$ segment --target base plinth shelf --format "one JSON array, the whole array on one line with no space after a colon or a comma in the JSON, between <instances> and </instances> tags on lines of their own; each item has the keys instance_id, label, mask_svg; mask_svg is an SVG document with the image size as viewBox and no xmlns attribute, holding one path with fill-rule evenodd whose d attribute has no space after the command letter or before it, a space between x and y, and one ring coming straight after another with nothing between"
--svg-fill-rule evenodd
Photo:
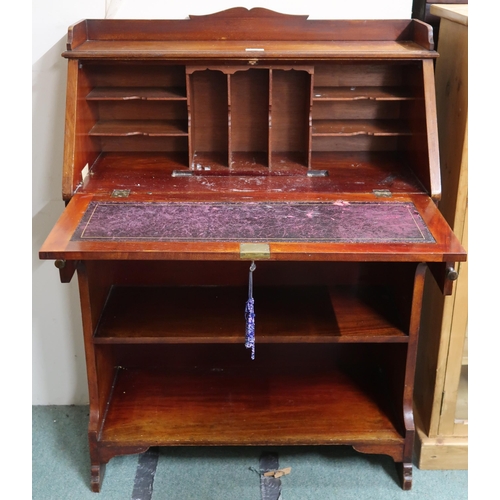
<instances>
[{"instance_id":1,"label":"base plinth shelf","mask_svg":"<svg viewBox=\"0 0 500 500\"><path fill-rule=\"evenodd\" d=\"M379 453L388 453L397 461L401 461L404 439L398 430L398 418L391 413L383 385L374 372L367 378L366 368L359 366L357 370L346 370L336 365L331 358L335 353L318 345L306 351L299 346L261 346L253 362L243 346L214 346L210 349L193 350L184 346L164 350L158 357L158 363L164 358L163 366L152 368L119 367L100 436L103 446L236 445L299 445L322 444L368 445ZM186 358L198 360L186 367L179 364Z\"/></svg>"}]
</instances>

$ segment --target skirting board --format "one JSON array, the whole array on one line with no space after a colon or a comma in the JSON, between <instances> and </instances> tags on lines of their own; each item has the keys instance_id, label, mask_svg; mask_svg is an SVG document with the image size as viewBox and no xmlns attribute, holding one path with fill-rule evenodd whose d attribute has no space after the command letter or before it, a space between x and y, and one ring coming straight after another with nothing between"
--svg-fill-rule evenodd
<instances>
[{"instance_id":1,"label":"skirting board","mask_svg":"<svg viewBox=\"0 0 500 500\"><path fill-rule=\"evenodd\" d=\"M417 466L422 470L464 470L468 469L468 436L444 436L428 437L424 431L418 417L416 419L416 434L415 451L417 462Z\"/></svg>"}]
</instances>

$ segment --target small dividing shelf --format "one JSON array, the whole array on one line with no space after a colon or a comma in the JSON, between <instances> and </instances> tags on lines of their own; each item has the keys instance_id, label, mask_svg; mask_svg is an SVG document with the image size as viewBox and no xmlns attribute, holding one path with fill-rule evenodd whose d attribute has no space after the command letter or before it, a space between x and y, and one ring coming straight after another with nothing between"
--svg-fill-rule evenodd
<instances>
[{"instance_id":1,"label":"small dividing shelf","mask_svg":"<svg viewBox=\"0 0 500 500\"><path fill-rule=\"evenodd\" d=\"M397 120L316 120L313 122L312 133L313 136L334 136L343 137L360 135L381 136L396 136L411 135L411 132L405 123Z\"/></svg>"},{"instance_id":2,"label":"small dividing shelf","mask_svg":"<svg viewBox=\"0 0 500 500\"><path fill-rule=\"evenodd\" d=\"M218 152L207 152L195 151L193 155L192 170L196 172L202 172L207 175L211 173L216 175L222 173L233 173L239 175L261 174L282 176L291 175L303 175L307 170L306 161L303 152L274 152L270 155L265 152L244 152L238 151L229 153L228 151Z\"/></svg>"},{"instance_id":3,"label":"small dividing shelf","mask_svg":"<svg viewBox=\"0 0 500 500\"><path fill-rule=\"evenodd\" d=\"M184 136L188 135L186 122L181 120L110 120L108 121L101 121L96 123L89 133L90 136L103 137L113 137L140 136L161 137Z\"/></svg>"},{"instance_id":4,"label":"small dividing shelf","mask_svg":"<svg viewBox=\"0 0 500 500\"><path fill-rule=\"evenodd\" d=\"M179 87L164 88L160 87L101 87L93 89L85 98L90 101L116 101L139 100L149 100L153 101L164 100L168 101L173 100L187 100L185 88Z\"/></svg>"},{"instance_id":5,"label":"small dividing shelf","mask_svg":"<svg viewBox=\"0 0 500 500\"><path fill-rule=\"evenodd\" d=\"M111 290L104 310L94 336L94 342L98 344L165 343L243 343L245 326L243 313L248 291L243 287L147 287L113 286ZM257 287L254 291L256 314L256 334L258 343L307 343L354 342L405 343L409 339L403 328L390 289L383 287L287 287L274 286L270 287Z\"/></svg>"},{"instance_id":6,"label":"small dividing shelf","mask_svg":"<svg viewBox=\"0 0 500 500\"><path fill-rule=\"evenodd\" d=\"M399 87L315 87L313 90L313 101L341 101L364 100L389 101L395 101L414 100L415 96L409 88Z\"/></svg>"},{"instance_id":7,"label":"small dividing shelf","mask_svg":"<svg viewBox=\"0 0 500 500\"><path fill-rule=\"evenodd\" d=\"M101 441L109 445L141 446L198 445L277 445L340 444L382 446L400 448L404 440L388 400L388 390L371 365L357 363L355 369L338 366L331 359L331 349L320 346L311 346L305 351L301 346L263 346L254 361L249 359L248 352L238 355L236 346L221 346L216 353L213 349L200 351L194 363L180 366L176 358L185 360L187 354L172 346L160 351L165 360L160 367L119 367L107 406L108 410L100 432Z\"/></svg>"}]
</instances>

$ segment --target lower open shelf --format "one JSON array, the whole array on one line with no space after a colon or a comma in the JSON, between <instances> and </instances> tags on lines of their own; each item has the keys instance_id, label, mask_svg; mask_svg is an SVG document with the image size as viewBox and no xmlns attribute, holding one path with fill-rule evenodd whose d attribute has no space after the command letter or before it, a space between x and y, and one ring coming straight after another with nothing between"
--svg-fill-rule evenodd
<instances>
[{"instance_id":1,"label":"lower open shelf","mask_svg":"<svg viewBox=\"0 0 500 500\"><path fill-rule=\"evenodd\" d=\"M291 445L330 444L367 445L395 447L404 444L400 423L402 416L392 409L388 387L380 376L367 346L362 357L354 346L339 345L331 346L262 346L253 362L244 347L229 345L211 346L121 346L125 351L120 358L124 363L118 367L99 440L112 446L225 445ZM132 359L148 359L144 366L127 366L127 355ZM359 362L353 363L353 353ZM100 346L108 349L117 346Z\"/></svg>"}]
</instances>

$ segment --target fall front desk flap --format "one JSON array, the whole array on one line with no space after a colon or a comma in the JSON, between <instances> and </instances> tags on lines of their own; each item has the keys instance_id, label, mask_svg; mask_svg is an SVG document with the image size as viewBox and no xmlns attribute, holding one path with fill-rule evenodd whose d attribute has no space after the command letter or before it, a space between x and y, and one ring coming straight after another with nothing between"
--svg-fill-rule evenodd
<instances>
[{"instance_id":1,"label":"fall front desk flap","mask_svg":"<svg viewBox=\"0 0 500 500\"><path fill-rule=\"evenodd\" d=\"M152 258L184 258L179 253L206 253L214 257L239 253L241 244L269 244L270 258L299 253L303 259L348 260L382 260L435 261L459 261L465 258L464 251L432 201L426 196L408 196L382 201L368 201L333 199L328 201L244 202L183 201L175 202L151 201L115 201L108 199L97 199L90 195L76 195L68 206L40 251L42 258L80 259L85 258L125 258L129 259Z\"/></svg>"}]
</instances>

